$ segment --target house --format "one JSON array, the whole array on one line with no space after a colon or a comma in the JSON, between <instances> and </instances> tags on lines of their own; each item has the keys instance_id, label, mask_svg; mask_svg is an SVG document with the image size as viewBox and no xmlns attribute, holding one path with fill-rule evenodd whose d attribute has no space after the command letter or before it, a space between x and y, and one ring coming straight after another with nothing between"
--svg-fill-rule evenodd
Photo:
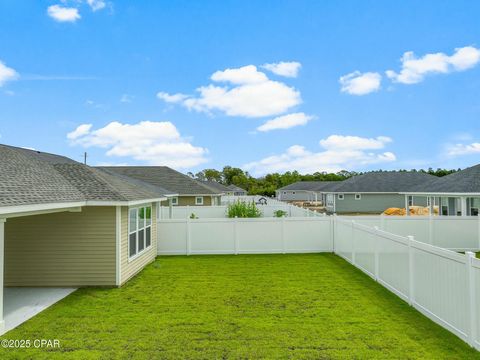
<instances>
[{"instance_id":1,"label":"house","mask_svg":"<svg viewBox=\"0 0 480 360\"><path fill-rule=\"evenodd\" d=\"M115 166L113 167L99 167L99 168L140 180L146 183L164 188L171 192L179 195L170 198L171 206L202 206L219 205L221 199L222 191L212 189L201 182L166 166ZM162 202L161 205L165 206L169 205L168 202Z\"/></svg>"},{"instance_id":2,"label":"house","mask_svg":"<svg viewBox=\"0 0 480 360\"><path fill-rule=\"evenodd\" d=\"M232 184L228 186L229 189L233 191L233 195L236 196L245 196L247 195L247 191L242 188L239 187L233 184Z\"/></svg>"},{"instance_id":3,"label":"house","mask_svg":"<svg viewBox=\"0 0 480 360\"><path fill-rule=\"evenodd\" d=\"M156 215L159 203L174 194L164 188L145 183L108 170L89 167L62 156L0 144L0 333L4 330L3 304L13 300L4 295L4 287L48 287L121 286L156 257L157 226Z\"/></svg>"},{"instance_id":4,"label":"house","mask_svg":"<svg viewBox=\"0 0 480 360\"><path fill-rule=\"evenodd\" d=\"M436 177L422 172L392 171L378 171L355 176L340 182L330 184L322 191L325 195L327 213L381 213L388 208L393 207L403 208L405 204L405 197L404 193L410 191L420 185L436 179ZM416 205L427 206L425 199Z\"/></svg>"},{"instance_id":5,"label":"house","mask_svg":"<svg viewBox=\"0 0 480 360\"><path fill-rule=\"evenodd\" d=\"M439 211L438 214L442 216L478 216L480 207L480 164L465 169L461 171L444 176L419 185L415 187L408 192L405 192L405 201L404 206L407 208L420 202L423 203L427 202L430 206L431 210L430 214L434 214L433 208L438 207Z\"/></svg>"},{"instance_id":6,"label":"house","mask_svg":"<svg viewBox=\"0 0 480 360\"><path fill-rule=\"evenodd\" d=\"M323 204L325 199L322 198L322 190L329 186L333 184L337 184L337 181L299 181L283 187L276 190L276 198L281 201L285 201L289 202L294 201L322 201Z\"/></svg>"},{"instance_id":7,"label":"house","mask_svg":"<svg viewBox=\"0 0 480 360\"><path fill-rule=\"evenodd\" d=\"M234 195L234 191L225 185L222 184L216 181L210 180L205 180L200 182L207 187L218 193L222 193L223 195L232 196Z\"/></svg>"}]
</instances>

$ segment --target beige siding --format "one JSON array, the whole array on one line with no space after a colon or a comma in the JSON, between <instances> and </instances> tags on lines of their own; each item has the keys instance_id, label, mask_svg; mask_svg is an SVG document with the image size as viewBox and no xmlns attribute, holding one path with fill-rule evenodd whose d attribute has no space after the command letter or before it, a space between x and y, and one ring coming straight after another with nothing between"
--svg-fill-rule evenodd
<instances>
[{"instance_id":1,"label":"beige siding","mask_svg":"<svg viewBox=\"0 0 480 360\"><path fill-rule=\"evenodd\" d=\"M178 206L194 206L196 205L195 200L196 196L179 196L178 199ZM204 200L203 206L211 206L212 204L212 197L210 196L203 196ZM162 206L168 206L168 201L164 201L163 203L162 201ZM217 198L218 198L218 204L220 204L220 197L218 196L213 196Z\"/></svg>"},{"instance_id":2,"label":"beige siding","mask_svg":"<svg viewBox=\"0 0 480 360\"><path fill-rule=\"evenodd\" d=\"M121 263L121 284L123 284L140 271L148 264L155 259L157 252L157 226L156 215L157 209L156 204L152 204L152 218L151 241L151 247L133 260L129 261L128 252L128 207L122 207L121 210Z\"/></svg>"},{"instance_id":3,"label":"beige siding","mask_svg":"<svg viewBox=\"0 0 480 360\"><path fill-rule=\"evenodd\" d=\"M8 219L5 225L5 286L76 286L115 285L116 264L115 225L115 207L83 207L81 212L65 212Z\"/></svg>"}]
</instances>

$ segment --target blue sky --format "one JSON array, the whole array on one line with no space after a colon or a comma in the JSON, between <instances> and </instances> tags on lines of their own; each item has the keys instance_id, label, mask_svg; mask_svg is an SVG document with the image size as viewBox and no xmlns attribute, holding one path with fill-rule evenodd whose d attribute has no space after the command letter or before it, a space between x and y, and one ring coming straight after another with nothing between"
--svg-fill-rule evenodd
<instances>
[{"instance_id":1,"label":"blue sky","mask_svg":"<svg viewBox=\"0 0 480 360\"><path fill-rule=\"evenodd\" d=\"M257 175L272 171L299 170L303 172L324 171L443 167L463 167L479 163L480 151L480 3L473 1L261 1L104 1L100 0L42 1L3 0L0 4L0 143L63 154L80 161L84 150L88 152L90 164L166 164L183 171L195 171L207 167L220 168L227 164L242 167Z\"/></svg>"}]
</instances>

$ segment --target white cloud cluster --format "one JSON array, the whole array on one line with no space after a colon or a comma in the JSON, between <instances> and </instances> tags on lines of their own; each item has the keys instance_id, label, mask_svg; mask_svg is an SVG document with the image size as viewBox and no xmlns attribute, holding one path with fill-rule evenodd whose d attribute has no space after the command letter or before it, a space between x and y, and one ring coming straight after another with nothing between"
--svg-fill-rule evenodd
<instances>
[{"instance_id":1,"label":"white cloud cluster","mask_svg":"<svg viewBox=\"0 0 480 360\"><path fill-rule=\"evenodd\" d=\"M239 116L252 118L279 115L301 103L300 93L296 89L278 81L271 80L253 64L243 67L218 71L211 76L211 80L216 83L225 83L225 85L212 84L198 88L199 96L191 96L179 93L175 94L169 94L165 92L159 92L156 97L169 103L178 103L190 110L209 113L215 111L219 111L229 116Z\"/></svg>"},{"instance_id":2,"label":"white cloud cluster","mask_svg":"<svg viewBox=\"0 0 480 360\"><path fill-rule=\"evenodd\" d=\"M381 74L374 72L369 72L363 73L356 71L349 74L340 77L339 81L341 85L341 91L353 95L365 95L379 90L381 83Z\"/></svg>"},{"instance_id":3,"label":"white cloud cluster","mask_svg":"<svg viewBox=\"0 0 480 360\"><path fill-rule=\"evenodd\" d=\"M107 4L106 3L105 1L101 0L87 0L87 3L94 12L105 8Z\"/></svg>"},{"instance_id":4,"label":"white cloud cluster","mask_svg":"<svg viewBox=\"0 0 480 360\"><path fill-rule=\"evenodd\" d=\"M298 73L301 68L301 63L297 62L281 62L277 63L271 63L262 65L261 67L277 75L287 77L296 78L298 75Z\"/></svg>"},{"instance_id":5,"label":"white cloud cluster","mask_svg":"<svg viewBox=\"0 0 480 360\"><path fill-rule=\"evenodd\" d=\"M447 155L453 157L467 155L475 154L479 154L480 152L480 143L476 142L472 142L474 143L467 144L463 144L459 143L454 145L448 146L447 151Z\"/></svg>"},{"instance_id":6,"label":"white cloud cluster","mask_svg":"<svg viewBox=\"0 0 480 360\"><path fill-rule=\"evenodd\" d=\"M164 165L176 168L186 168L196 166L206 162L207 149L194 146L186 139L181 136L175 125L170 122L159 122L143 121L136 124L123 124L119 122L112 122L101 128L92 131L93 124L82 124L66 135L72 145L79 145L85 147L96 147L108 149L105 155L116 157L128 157L154 165Z\"/></svg>"},{"instance_id":7,"label":"white cloud cluster","mask_svg":"<svg viewBox=\"0 0 480 360\"><path fill-rule=\"evenodd\" d=\"M325 139L320 140L319 144L324 150L317 152L308 151L304 146L294 145L288 148L283 154L275 155L253 162L244 165L244 168L256 175L263 175L270 172L283 172L295 169L302 173L311 173L319 171L336 172L346 169L353 169L360 168L367 165L392 162L396 160L395 154L391 152L378 152L392 141L389 137L381 136L374 138L365 138L354 136L331 135Z\"/></svg>"},{"instance_id":8,"label":"white cloud cluster","mask_svg":"<svg viewBox=\"0 0 480 360\"><path fill-rule=\"evenodd\" d=\"M7 81L11 81L17 79L19 75L18 74L14 69L7 66L1 61L0 62L0 87L4 85Z\"/></svg>"},{"instance_id":9,"label":"white cloud cluster","mask_svg":"<svg viewBox=\"0 0 480 360\"><path fill-rule=\"evenodd\" d=\"M401 59L401 68L398 73L392 70L387 70L385 73L388 78L397 83L408 84L415 84L423 81L427 75L436 74L447 74L453 72L458 72L467 70L477 65L480 61L480 49L470 46L460 48L456 48L452 55L448 55L442 52L429 54L419 57L410 51L404 53ZM382 78L379 72L371 72L363 73L356 71L340 77L341 91L353 95L365 95L379 90Z\"/></svg>"},{"instance_id":10,"label":"white cloud cluster","mask_svg":"<svg viewBox=\"0 0 480 360\"><path fill-rule=\"evenodd\" d=\"M53 19L58 22L74 22L80 19L81 17L78 9L73 7L66 7L59 5L52 5L47 8L47 14Z\"/></svg>"},{"instance_id":11,"label":"white cloud cluster","mask_svg":"<svg viewBox=\"0 0 480 360\"><path fill-rule=\"evenodd\" d=\"M425 77L430 74L440 73L445 74L456 71L465 71L477 65L480 61L480 50L471 46L461 48L457 48L454 53L450 56L444 53L439 53L427 54L419 58L411 51L404 53L401 59L402 67L399 73L389 70L386 73L389 78L396 82L407 84L414 84L423 81Z\"/></svg>"},{"instance_id":12,"label":"white cloud cluster","mask_svg":"<svg viewBox=\"0 0 480 360\"><path fill-rule=\"evenodd\" d=\"M307 124L313 117L306 114L302 112L298 113L294 113L281 116L277 117L273 119L269 120L257 128L257 131L266 132L279 129L286 129Z\"/></svg>"}]
</instances>

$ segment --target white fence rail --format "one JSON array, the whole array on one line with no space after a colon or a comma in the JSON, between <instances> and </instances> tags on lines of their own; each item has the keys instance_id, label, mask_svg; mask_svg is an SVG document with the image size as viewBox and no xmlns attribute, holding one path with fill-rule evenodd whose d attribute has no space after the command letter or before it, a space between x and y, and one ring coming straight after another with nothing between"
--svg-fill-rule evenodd
<instances>
[{"instance_id":1,"label":"white fence rail","mask_svg":"<svg viewBox=\"0 0 480 360\"><path fill-rule=\"evenodd\" d=\"M403 236L407 236L412 235L418 241L447 249L459 251L480 251L480 217L426 216L340 216L341 219L353 220L357 223L373 227L377 226L382 230L395 234Z\"/></svg>"},{"instance_id":2,"label":"white fence rail","mask_svg":"<svg viewBox=\"0 0 480 360\"><path fill-rule=\"evenodd\" d=\"M417 241L412 236L406 237L397 235L372 227L347 220L337 218L334 225L335 252L396 294L425 315L461 338L472 346L480 350L480 342L478 331L480 324L479 312L480 280L480 260L474 258L474 253L461 254Z\"/></svg>"},{"instance_id":3,"label":"white fence rail","mask_svg":"<svg viewBox=\"0 0 480 360\"><path fill-rule=\"evenodd\" d=\"M205 218L225 218L227 213L227 206L221 206L172 206L171 209L172 213L170 218L170 208L162 206L158 213L160 219L184 219L188 218L193 214L200 219ZM256 205L262 213L263 217L269 218L274 216L274 213L279 210L285 211L288 217L299 217L324 216L324 215L302 208L292 205L284 203L272 205Z\"/></svg>"},{"instance_id":4,"label":"white fence rail","mask_svg":"<svg viewBox=\"0 0 480 360\"><path fill-rule=\"evenodd\" d=\"M158 231L158 255L165 255L218 254L278 253L333 252L332 219L327 217L322 218L267 218L245 219L180 219L164 220L159 222Z\"/></svg>"}]
</instances>

